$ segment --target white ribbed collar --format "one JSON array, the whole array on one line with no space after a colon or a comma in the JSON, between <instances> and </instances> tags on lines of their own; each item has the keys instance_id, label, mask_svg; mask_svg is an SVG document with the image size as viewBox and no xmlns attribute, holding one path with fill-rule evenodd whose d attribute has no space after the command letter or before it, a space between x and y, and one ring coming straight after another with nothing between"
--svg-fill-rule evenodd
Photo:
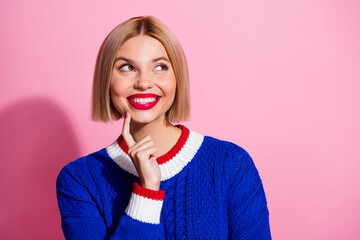
<instances>
[{"instance_id":1,"label":"white ribbed collar","mask_svg":"<svg viewBox=\"0 0 360 240\"><path fill-rule=\"evenodd\" d=\"M189 136L184 145L181 149L176 155L166 162L160 165L159 165L161 173L161 181L167 180L174 176L182 170L193 158L197 152L203 142L204 136L190 130ZM124 170L138 177L138 174L132 161L128 154L119 146L118 141L116 141L106 148L108 155Z\"/></svg>"}]
</instances>

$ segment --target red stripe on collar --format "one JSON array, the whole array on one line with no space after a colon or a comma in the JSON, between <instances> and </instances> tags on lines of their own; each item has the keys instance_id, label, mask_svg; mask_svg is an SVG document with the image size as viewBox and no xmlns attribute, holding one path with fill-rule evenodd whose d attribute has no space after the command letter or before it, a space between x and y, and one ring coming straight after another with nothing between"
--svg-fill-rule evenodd
<instances>
[{"instance_id":1,"label":"red stripe on collar","mask_svg":"<svg viewBox=\"0 0 360 240\"><path fill-rule=\"evenodd\" d=\"M161 165L167 162L179 153L179 152L183 147L188 139L190 133L189 129L184 126L179 124L175 126L178 127L183 130L177 142L172 149L165 154L161 156L160 155L157 159L158 164ZM121 149L127 154L128 154L128 148L124 140L122 135L121 134L117 140L117 142Z\"/></svg>"}]
</instances>

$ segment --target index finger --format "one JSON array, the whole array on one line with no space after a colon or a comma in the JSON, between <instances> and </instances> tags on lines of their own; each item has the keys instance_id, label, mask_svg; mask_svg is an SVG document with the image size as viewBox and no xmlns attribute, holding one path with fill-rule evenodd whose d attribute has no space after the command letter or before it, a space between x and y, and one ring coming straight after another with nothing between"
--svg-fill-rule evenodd
<instances>
[{"instance_id":1,"label":"index finger","mask_svg":"<svg viewBox=\"0 0 360 240\"><path fill-rule=\"evenodd\" d=\"M124 118L124 121L122 131L122 135L127 146L129 148L131 147L136 143L130 133L130 123L131 117L129 113L127 111Z\"/></svg>"}]
</instances>

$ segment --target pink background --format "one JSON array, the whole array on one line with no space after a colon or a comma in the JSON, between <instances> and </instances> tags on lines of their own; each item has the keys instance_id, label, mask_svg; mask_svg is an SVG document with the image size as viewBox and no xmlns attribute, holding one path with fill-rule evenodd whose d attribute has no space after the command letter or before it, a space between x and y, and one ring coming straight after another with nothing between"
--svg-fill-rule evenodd
<instances>
[{"instance_id":1,"label":"pink background","mask_svg":"<svg viewBox=\"0 0 360 240\"><path fill-rule=\"evenodd\" d=\"M153 15L163 20L178 37L187 55L191 75L192 119L186 125L196 132L235 142L246 149L252 156L262 177L267 196L273 239L357 239L360 233L360 109L360 1L322 0L196 1L192 0L172 1L91 1L87 0L75 1L33 1L5 0L0 2L0 111L0 239L63 239L55 192L55 179L62 166L80 156L95 151L110 144L120 134L121 122L109 124L95 123L90 120L90 101L92 76L96 55L101 43L110 30L119 23L131 17L141 15Z\"/></svg>"}]
</instances>

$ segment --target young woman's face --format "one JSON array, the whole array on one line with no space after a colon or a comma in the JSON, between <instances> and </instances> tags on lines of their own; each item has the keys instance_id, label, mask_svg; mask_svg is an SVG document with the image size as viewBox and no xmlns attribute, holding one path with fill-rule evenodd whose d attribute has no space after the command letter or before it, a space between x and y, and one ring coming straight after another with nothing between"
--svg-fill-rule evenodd
<instances>
[{"instance_id":1,"label":"young woman's face","mask_svg":"<svg viewBox=\"0 0 360 240\"><path fill-rule=\"evenodd\" d=\"M123 115L128 111L132 117L132 121L140 123L148 123L157 120L164 120L165 114L169 109L174 101L176 86L176 79L172 67L165 49L159 41L151 37L144 35L139 35L128 40L121 46L116 55L114 67L112 71L110 83L110 89L112 101L116 109Z\"/></svg>"}]
</instances>

